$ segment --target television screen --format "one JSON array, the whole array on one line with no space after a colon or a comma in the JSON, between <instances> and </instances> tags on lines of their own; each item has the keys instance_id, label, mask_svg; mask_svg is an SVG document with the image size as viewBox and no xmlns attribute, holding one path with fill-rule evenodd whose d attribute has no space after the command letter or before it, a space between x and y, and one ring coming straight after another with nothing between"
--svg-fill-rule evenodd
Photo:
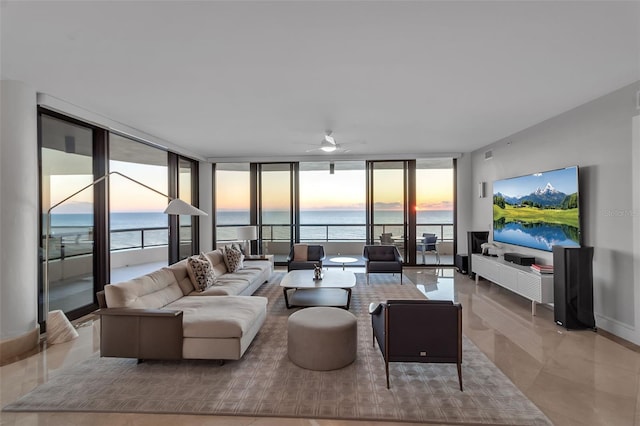
<instances>
[{"instance_id":1,"label":"television screen","mask_svg":"<svg viewBox=\"0 0 640 426\"><path fill-rule=\"evenodd\" d=\"M555 245L574 247L580 247L580 225L577 166L496 181L493 186L493 241L548 251Z\"/></svg>"}]
</instances>

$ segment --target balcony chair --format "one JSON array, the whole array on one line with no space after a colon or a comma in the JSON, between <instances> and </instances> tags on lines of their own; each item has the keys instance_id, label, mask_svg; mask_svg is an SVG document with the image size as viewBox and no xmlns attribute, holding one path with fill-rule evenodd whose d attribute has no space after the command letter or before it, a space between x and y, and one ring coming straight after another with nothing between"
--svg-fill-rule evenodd
<instances>
[{"instance_id":1,"label":"balcony chair","mask_svg":"<svg viewBox=\"0 0 640 426\"><path fill-rule=\"evenodd\" d=\"M422 263L426 265L425 258L425 252L434 252L436 256L436 263L440 265L440 258L437 246L437 236L432 233L423 233L423 237L421 241L417 245L417 250L421 251L422 257Z\"/></svg>"},{"instance_id":2,"label":"balcony chair","mask_svg":"<svg viewBox=\"0 0 640 426\"><path fill-rule=\"evenodd\" d=\"M402 271L403 265L403 259L395 245L364 245L363 258L365 261L367 284L369 284L369 273L400 273L400 284L402 284L402 279L403 275Z\"/></svg>"},{"instance_id":3,"label":"balcony chair","mask_svg":"<svg viewBox=\"0 0 640 426\"><path fill-rule=\"evenodd\" d=\"M313 270L315 265L322 267L323 260L326 258L323 246L321 245L293 244L293 245L287 258L287 263L288 271L297 270Z\"/></svg>"},{"instance_id":4,"label":"balcony chair","mask_svg":"<svg viewBox=\"0 0 640 426\"><path fill-rule=\"evenodd\" d=\"M392 238L393 233L382 233L380 236L380 244L383 245L393 245L394 243L393 239Z\"/></svg>"},{"instance_id":5,"label":"balcony chair","mask_svg":"<svg viewBox=\"0 0 640 426\"><path fill-rule=\"evenodd\" d=\"M370 304L369 309L372 321L373 337L373 346L377 342L384 359L387 384L390 388L389 373L389 362L449 363L457 364L458 376L460 391L463 391L461 366L462 362L462 308L460 304L449 301L429 300L389 300L385 303Z\"/></svg>"}]
</instances>

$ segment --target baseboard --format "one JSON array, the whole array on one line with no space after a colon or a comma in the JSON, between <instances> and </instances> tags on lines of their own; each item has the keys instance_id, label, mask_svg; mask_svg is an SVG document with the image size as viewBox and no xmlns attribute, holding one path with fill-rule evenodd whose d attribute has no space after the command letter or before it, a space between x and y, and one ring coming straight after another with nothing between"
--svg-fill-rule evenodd
<instances>
[{"instance_id":1,"label":"baseboard","mask_svg":"<svg viewBox=\"0 0 640 426\"><path fill-rule=\"evenodd\" d=\"M602 329L614 335L637 345L640 345L640 337L636 328L634 327L603 315L595 313L596 321L596 326L598 329Z\"/></svg>"},{"instance_id":2,"label":"baseboard","mask_svg":"<svg viewBox=\"0 0 640 426\"><path fill-rule=\"evenodd\" d=\"M40 327L36 326L33 330L20 336L0 341L0 365L4 365L12 362L24 355L38 348L39 344Z\"/></svg>"}]
</instances>

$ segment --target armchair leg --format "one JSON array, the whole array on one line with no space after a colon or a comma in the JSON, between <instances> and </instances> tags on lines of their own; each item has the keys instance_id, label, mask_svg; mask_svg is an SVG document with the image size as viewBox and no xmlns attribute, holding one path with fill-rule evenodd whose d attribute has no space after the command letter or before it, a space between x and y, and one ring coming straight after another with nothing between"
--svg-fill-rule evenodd
<instances>
[{"instance_id":1,"label":"armchair leg","mask_svg":"<svg viewBox=\"0 0 640 426\"><path fill-rule=\"evenodd\" d=\"M459 381L460 391L463 391L462 378L461 364L459 361L457 364L458 375Z\"/></svg>"}]
</instances>

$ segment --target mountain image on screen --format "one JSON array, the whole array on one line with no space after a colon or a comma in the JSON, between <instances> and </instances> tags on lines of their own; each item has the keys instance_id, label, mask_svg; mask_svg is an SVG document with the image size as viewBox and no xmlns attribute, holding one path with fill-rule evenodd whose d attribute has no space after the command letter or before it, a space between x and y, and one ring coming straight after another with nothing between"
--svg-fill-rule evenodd
<instances>
[{"instance_id":1,"label":"mountain image on screen","mask_svg":"<svg viewBox=\"0 0 640 426\"><path fill-rule=\"evenodd\" d=\"M558 208L560 209L577 208L577 193L570 194L568 195L563 192L556 190L549 182L545 187L536 189L536 191L528 195L520 197L513 197L505 196L500 193L496 194L497 197L502 197L505 203L514 206L520 205L525 206L531 206L541 208Z\"/></svg>"},{"instance_id":2,"label":"mountain image on screen","mask_svg":"<svg viewBox=\"0 0 640 426\"><path fill-rule=\"evenodd\" d=\"M493 215L494 241L523 246L548 251L552 250L553 244L572 247L579 246L580 238L577 167L564 169L507 179L494 182Z\"/></svg>"}]
</instances>

